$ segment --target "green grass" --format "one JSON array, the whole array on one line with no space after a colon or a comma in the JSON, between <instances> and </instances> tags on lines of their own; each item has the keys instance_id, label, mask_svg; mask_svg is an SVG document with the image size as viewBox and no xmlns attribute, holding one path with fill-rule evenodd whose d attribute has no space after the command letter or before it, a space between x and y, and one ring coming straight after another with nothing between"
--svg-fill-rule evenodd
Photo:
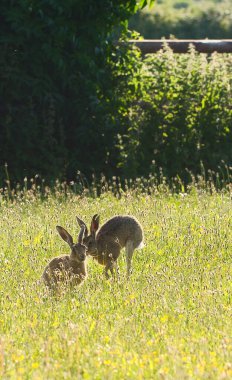
<instances>
[{"instance_id":1,"label":"green grass","mask_svg":"<svg viewBox=\"0 0 232 380\"><path fill-rule=\"evenodd\" d=\"M172 14L177 17L180 15L188 15L194 12L195 14L205 11L207 12L208 10L213 8L219 12L230 12L231 8L231 4L230 0L156 0L152 8L145 7L142 12L154 14L161 12L162 13L167 13Z\"/></svg>"},{"instance_id":2,"label":"green grass","mask_svg":"<svg viewBox=\"0 0 232 380\"><path fill-rule=\"evenodd\" d=\"M197 38L224 39L231 38L232 23L231 12L231 0L157 0L152 8L146 7L131 18L129 24L131 30L135 30L141 34L144 38L156 38L169 37L197 39Z\"/></svg>"},{"instance_id":3,"label":"green grass","mask_svg":"<svg viewBox=\"0 0 232 380\"><path fill-rule=\"evenodd\" d=\"M157 196L125 194L119 200L108 193L96 199L71 195L65 199L48 197L47 201L41 202L32 197L12 204L2 202L1 209L0 229L1 233L0 246L1 275L0 280L0 376L5 379L232 379L232 306L231 302L232 286L231 256L232 252L232 219L231 196L228 191L210 195L205 192L192 191L189 195L156 194ZM55 231L56 223L64 226L76 237L78 232L74 216L79 215L87 222L96 211L100 214L102 223L115 214L134 214L144 226L146 246L142 251L136 251L133 260L134 271L129 282L125 277L125 257L123 252L119 260L121 277L118 281L106 281L102 273L103 268L91 260L87 261L89 276L83 286L71 292L67 292L57 298L48 295L43 285L38 281L45 266L52 257L68 252L68 248Z\"/></svg>"}]
</instances>

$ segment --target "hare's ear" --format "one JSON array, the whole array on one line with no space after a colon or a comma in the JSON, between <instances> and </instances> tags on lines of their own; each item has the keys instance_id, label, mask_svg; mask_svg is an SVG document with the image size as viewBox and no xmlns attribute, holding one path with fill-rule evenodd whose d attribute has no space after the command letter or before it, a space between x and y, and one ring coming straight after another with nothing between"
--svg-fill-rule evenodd
<instances>
[{"instance_id":1,"label":"hare's ear","mask_svg":"<svg viewBox=\"0 0 232 380\"><path fill-rule=\"evenodd\" d=\"M60 226L56 226L56 228L61 237L65 242L69 244L70 247L72 247L73 243L73 239L71 235L62 227Z\"/></svg>"},{"instance_id":2,"label":"hare's ear","mask_svg":"<svg viewBox=\"0 0 232 380\"><path fill-rule=\"evenodd\" d=\"M91 234L95 236L96 232L97 231L99 227L99 223L100 217L98 214L95 214L92 219L91 226L90 225L90 230Z\"/></svg>"},{"instance_id":3,"label":"hare's ear","mask_svg":"<svg viewBox=\"0 0 232 380\"><path fill-rule=\"evenodd\" d=\"M83 243L83 239L85 235L85 230L86 230L84 225L82 225L81 228L80 232L78 236L78 243L82 244Z\"/></svg>"},{"instance_id":4,"label":"hare's ear","mask_svg":"<svg viewBox=\"0 0 232 380\"><path fill-rule=\"evenodd\" d=\"M81 229L83 225L85 227L84 236L86 237L88 234L88 229L85 223L84 224L84 220L83 222L79 217L76 217L78 223Z\"/></svg>"}]
</instances>

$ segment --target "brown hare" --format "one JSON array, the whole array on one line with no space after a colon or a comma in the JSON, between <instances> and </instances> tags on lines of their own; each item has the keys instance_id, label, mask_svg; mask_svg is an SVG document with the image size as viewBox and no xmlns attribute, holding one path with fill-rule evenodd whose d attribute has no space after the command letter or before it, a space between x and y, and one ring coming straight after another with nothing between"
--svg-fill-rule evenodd
<instances>
[{"instance_id":1,"label":"brown hare","mask_svg":"<svg viewBox=\"0 0 232 380\"><path fill-rule=\"evenodd\" d=\"M125 247L126 251L127 273L128 277L131 273L131 264L133 253L136 248L141 248L144 246L143 241L143 230L141 225L135 217L129 216L116 216L109 219L98 231L100 218L97 213L92 219L90 229L90 234L88 234L88 230L86 224L81 219L77 217L77 220L80 227L85 226L85 235L83 241L87 248L87 255L91 255L100 264L105 266L105 274L108 279L109 277L108 271L110 271L113 276L115 266L118 271L117 263L117 259L120 254L120 250Z\"/></svg>"},{"instance_id":2,"label":"brown hare","mask_svg":"<svg viewBox=\"0 0 232 380\"><path fill-rule=\"evenodd\" d=\"M71 250L70 255L64 255L57 257L53 258L45 268L42 277L45 283L49 288L53 288L57 286L61 283L66 283L72 286L81 284L85 280L87 276L87 271L85 259L86 259L86 247L83 243L83 240L85 232L85 226L82 226L78 238L78 243L74 245L72 236L61 226L55 226L62 239L70 246Z\"/></svg>"}]
</instances>

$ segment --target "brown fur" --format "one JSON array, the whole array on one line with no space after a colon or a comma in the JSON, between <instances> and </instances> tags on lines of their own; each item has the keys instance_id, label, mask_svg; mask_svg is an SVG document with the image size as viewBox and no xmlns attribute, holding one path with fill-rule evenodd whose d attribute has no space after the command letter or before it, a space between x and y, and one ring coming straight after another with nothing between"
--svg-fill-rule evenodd
<instances>
[{"instance_id":1,"label":"brown fur","mask_svg":"<svg viewBox=\"0 0 232 380\"><path fill-rule=\"evenodd\" d=\"M86 257L86 247L83 243L83 238L85 229L86 228L82 227L78 239L78 243L74 244L71 236L66 230L59 226L56 227L58 231L63 240L69 244L71 251L70 255L65 255L53 258L45 268L42 277L45 283L49 288L53 288L58 286L59 284L64 283L68 284L71 286L79 285L85 280L87 276Z\"/></svg>"},{"instance_id":2,"label":"brown fur","mask_svg":"<svg viewBox=\"0 0 232 380\"><path fill-rule=\"evenodd\" d=\"M88 231L86 225L81 219L77 218L77 220L80 226L86 226L85 235L83 242L87 247L87 254L92 256L100 264L105 266L105 273L107 278L109 277L108 273L109 269L112 275L115 267L117 267L117 260L121 249L125 247L126 248L127 270L127 275L129 276L131 272L131 262L134 250L143 242L143 230L141 225L135 217L129 216L116 216L110 219L98 230L99 224L99 216L95 215L94 216L91 223L90 231L90 235L88 235Z\"/></svg>"}]
</instances>

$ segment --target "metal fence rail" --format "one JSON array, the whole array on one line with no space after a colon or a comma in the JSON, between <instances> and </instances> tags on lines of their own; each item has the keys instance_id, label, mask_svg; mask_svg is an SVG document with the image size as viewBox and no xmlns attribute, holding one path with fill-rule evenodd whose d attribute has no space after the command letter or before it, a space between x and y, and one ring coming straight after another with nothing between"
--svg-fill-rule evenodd
<instances>
[{"instance_id":1,"label":"metal fence rail","mask_svg":"<svg viewBox=\"0 0 232 380\"><path fill-rule=\"evenodd\" d=\"M196 51L200 53L212 54L213 52L224 53L232 53L232 39L222 40L207 40L209 39L201 40L170 40L167 39L163 40L130 40L130 43L135 45L141 50L143 54L155 53L162 49L165 42L172 49L174 53L188 53L190 44L194 46Z\"/></svg>"}]
</instances>

